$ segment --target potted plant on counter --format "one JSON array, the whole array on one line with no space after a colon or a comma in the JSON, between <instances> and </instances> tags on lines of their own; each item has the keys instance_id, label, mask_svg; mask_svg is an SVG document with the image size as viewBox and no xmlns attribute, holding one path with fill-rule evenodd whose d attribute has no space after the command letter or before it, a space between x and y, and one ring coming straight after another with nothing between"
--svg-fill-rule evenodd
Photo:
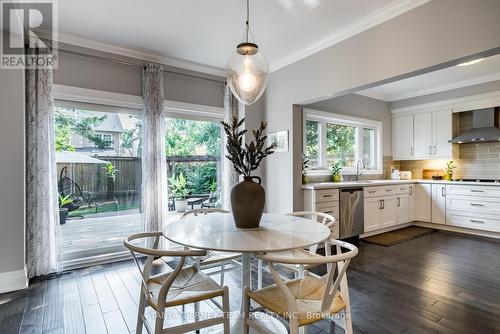
<instances>
[{"instance_id":1,"label":"potted plant on counter","mask_svg":"<svg viewBox=\"0 0 500 334\"><path fill-rule=\"evenodd\" d=\"M239 130L240 126L244 123L245 118L239 120L235 115L231 124L221 121L227 138L227 142L226 146L227 152L226 156L233 164L234 171L238 174L243 176L244 180L236 184L231 190L230 197L232 212L236 227L243 228L255 228L259 226L265 203L265 192L262 186L260 177L251 175L253 171L257 169L264 158L274 152L275 144L266 145L267 137L264 133L267 126L266 122L261 122L259 129L252 130L253 138L250 143L244 142L245 134L248 130ZM259 182L253 182L254 179Z\"/></svg>"},{"instance_id":2,"label":"potted plant on counter","mask_svg":"<svg viewBox=\"0 0 500 334\"><path fill-rule=\"evenodd\" d=\"M331 166L332 177L332 181L335 182L341 182L343 178L342 179L341 171L342 167L340 162L339 161L335 161Z\"/></svg>"},{"instance_id":3,"label":"potted plant on counter","mask_svg":"<svg viewBox=\"0 0 500 334\"><path fill-rule=\"evenodd\" d=\"M445 172L444 179L444 180L451 181L453 178L454 171L457 167L454 161L452 160L446 164L446 167L444 171Z\"/></svg>"},{"instance_id":4,"label":"potted plant on counter","mask_svg":"<svg viewBox=\"0 0 500 334\"><path fill-rule=\"evenodd\" d=\"M174 197L175 206L176 212L182 212L186 210L187 204L187 196L189 195L189 191L187 190L187 186L186 179L181 171L177 177L173 176L168 180L170 189Z\"/></svg>"},{"instance_id":5,"label":"potted plant on counter","mask_svg":"<svg viewBox=\"0 0 500 334\"><path fill-rule=\"evenodd\" d=\"M68 217L69 211L70 210L66 207L74 202L71 198L71 195L64 196L60 195L59 196L59 214L60 224L62 225L66 223Z\"/></svg>"}]
</instances>

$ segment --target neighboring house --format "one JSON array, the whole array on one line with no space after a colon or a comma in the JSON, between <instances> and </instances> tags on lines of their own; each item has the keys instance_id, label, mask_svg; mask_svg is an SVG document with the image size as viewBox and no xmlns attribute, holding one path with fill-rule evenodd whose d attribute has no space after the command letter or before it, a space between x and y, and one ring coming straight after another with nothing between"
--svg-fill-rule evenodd
<instances>
[{"instance_id":1,"label":"neighboring house","mask_svg":"<svg viewBox=\"0 0 500 334\"><path fill-rule=\"evenodd\" d=\"M72 144L77 152L86 153L91 155L108 156L137 156L137 151L138 145L137 140L133 142L132 148L126 148L122 147L122 135L124 131L135 128L135 123L129 119L129 116L115 113L92 112L93 115L100 116L107 115L103 122L94 128L95 134L104 140L109 142L109 147L104 149L100 149L91 141L87 138L75 133L72 134ZM86 112L87 116L90 112Z\"/></svg>"}]
</instances>

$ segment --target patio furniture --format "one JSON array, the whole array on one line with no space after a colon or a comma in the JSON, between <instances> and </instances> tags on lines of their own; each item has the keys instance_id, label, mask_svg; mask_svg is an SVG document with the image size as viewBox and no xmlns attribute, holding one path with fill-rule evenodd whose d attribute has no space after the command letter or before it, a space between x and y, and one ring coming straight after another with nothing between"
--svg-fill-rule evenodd
<instances>
[{"instance_id":1,"label":"patio furniture","mask_svg":"<svg viewBox=\"0 0 500 334\"><path fill-rule=\"evenodd\" d=\"M331 231L325 226L321 224L313 224L308 219L286 215L272 214L263 214L259 228L253 229L242 229L236 228L232 214L228 213L213 213L208 215L190 216L182 220L173 222L165 226L164 234L167 239L178 244L193 248L218 251L242 253L241 289L242 301L244 297L243 287L250 286L250 262L252 255L264 252L274 252L307 247L321 242L329 238ZM286 328L277 320L261 313L260 318L265 318L265 326L272 334L287 333ZM236 321L232 326L231 333L242 333L242 324L241 317L237 317Z\"/></svg>"},{"instance_id":2,"label":"patio furniture","mask_svg":"<svg viewBox=\"0 0 500 334\"><path fill-rule=\"evenodd\" d=\"M220 269L216 271L210 271L207 275L212 276L220 273L220 284L224 286L224 274L225 272L241 268L241 263L238 263L237 260L241 260L241 253L235 253L215 251L207 251L207 255L201 257L197 257L195 260L197 264L200 269L210 269L216 266L220 266ZM197 216L201 215L205 215L213 213L229 213L229 211L219 209L209 208L204 208L200 209L196 209L183 213L182 217L183 219L191 215ZM227 268L226 265L231 265Z\"/></svg>"},{"instance_id":3,"label":"patio furniture","mask_svg":"<svg viewBox=\"0 0 500 334\"><path fill-rule=\"evenodd\" d=\"M310 211L303 211L299 212L290 213L291 216L303 217L328 227L332 232L336 221L334 217L328 214ZM321 258L324 255L317 254L318 244L308 247L308 250L302 249L296 249L284 252L280 255L286 255L290 257L294 256L299 257ZM304 270L313 268L312 264L307 265L293 264L283 264L284 267L294 272L295 278L299 278L303 277ZM258 289L262 288L263 262L262 260L258 260ZM324 247L326 256L331 255L331 249L325 241Z\"/></svg>"},{"instance_id":4,"label":"patio furniture","mask_svg":"<svg viewBox=\"0 0 500 334\"><path fill-rule=\"evenodd\" d=\"M124 240L125 247L129 249L142 275L141 287L136 334L141 334L144 326L149 334L153 333L152 329L144 313L147 306L151 307L155 310L156 318L154 328L154 334L167 333L185 333L223 323L224 334L229 334L229 293L227 287L222 287L206 275L199 271L196 266L184 267L186 257L202 256L206 255L206 251L200 250L159 250L160 238L164 237L163 232L147 232L132 235ZM195 322L168 328L164 328L165 310L168 308L194 303L195 308ZM179 257L180 261L173 271L151 275L151 268L155 257ZM222 312L222 316L200 320L199 301L211 300ZM151 237L155 238L152 248L141 247L131 242ZM142 268L135 253L147 256L144 266ZM212 299L222 297L222 306Z\"/></svg>"},{"instance_id":5,"label":"patio furniture","mask_svg":"<svg viewBox=\"0 0 500 334\"><path fill-rule=\"evenodd\" d=\"M192 198L188 198L187 200L187 204L190 205L192 210L194 209L194 205L199 205L207 198L205 197L194 197Z\"/></svg>"},{"instance_id":6,"label":"patio furniture","mask_svg":"<svg viewBox=\"0 0 500 334\"><path fill-rule=\"evenodd\" d=\"M210 193L209 198L203 201L201 205L201 208L220 208L221 204L221 202L220 193Z\"/></svg>"},{"instance_id":7,"label":"patio furniture","mask_svg":"<svg viewBox=\"0 0 500 334\"><path fill-rule=\"evenodd\" d=\"M337 251L336 255L317 257L290 255L282 252L276 253L266 253L257 255L258 259L268 262L275 284L252 292L247 285L244 291L243 333L248 334L250 327L259 332L268 334L272 333L260 327L259 318L250 318L250 300L255 301L266 309L279 315L288 320L291 334L299 334L299 327L310 325L327 317L332 318L340 313L344 313L339 319L340 324L348 334L353 332L351 320L351 314L346 273L350 260L357 255L358 249L353 245L337 240L330 240L327 244L336 246ZM283 281L274 266L279 263L300 266L325 264L330 268L324 276L320 277L305 271L302 278ZM343 254L342 249L349 250Z\"/></svg>"}]
</instances>

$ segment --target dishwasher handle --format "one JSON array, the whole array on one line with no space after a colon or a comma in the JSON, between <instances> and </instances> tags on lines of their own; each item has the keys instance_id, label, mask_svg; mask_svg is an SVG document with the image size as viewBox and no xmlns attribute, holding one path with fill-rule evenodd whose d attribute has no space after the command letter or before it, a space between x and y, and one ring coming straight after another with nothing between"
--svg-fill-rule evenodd
<instances>
[{"instance_id":1,"label":"dishwasher handle","mask_svg":"<svg viewBox=\"0 0 500 334\"><path fill-rule=\"evenodd\" d=\"M352 194L353 193L358 192L362 192L363 190L363 188L343 188L342 187L341 192L348 192Z\"/></svg>"}]
</instances>

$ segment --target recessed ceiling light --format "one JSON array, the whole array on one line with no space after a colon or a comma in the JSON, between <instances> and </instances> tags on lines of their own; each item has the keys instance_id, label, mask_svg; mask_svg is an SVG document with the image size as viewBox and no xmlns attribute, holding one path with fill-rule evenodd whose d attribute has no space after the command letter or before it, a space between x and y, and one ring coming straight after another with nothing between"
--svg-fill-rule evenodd
<instances>
[{"instance_id":1,"label":"recessed ceiling light","mask_svg":"<svg viewBox=\"0 0 500 334\"><path fill-rule=\"evenodd\" d=\"M481 61L485 59L484 58L481 58L477 59L470 61L458 64L457 66L466 66L474 64L481 62Z\"/></svg>"}]
</instances>

